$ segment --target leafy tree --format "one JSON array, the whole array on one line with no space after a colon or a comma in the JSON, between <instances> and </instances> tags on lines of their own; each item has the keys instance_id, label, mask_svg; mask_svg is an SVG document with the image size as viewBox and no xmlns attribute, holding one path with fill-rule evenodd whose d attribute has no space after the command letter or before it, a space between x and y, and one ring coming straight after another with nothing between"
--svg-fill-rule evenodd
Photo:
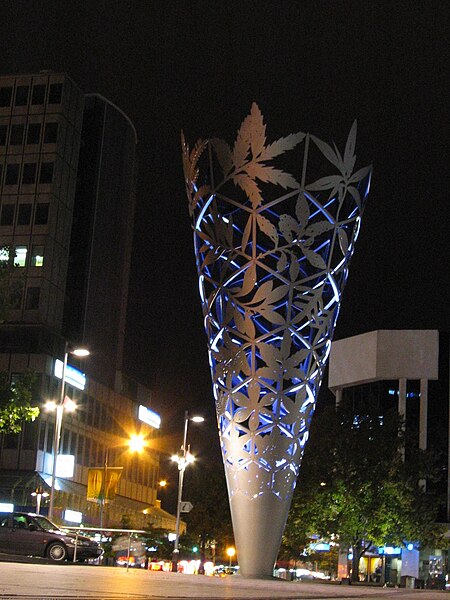
<instances>
[{"instance_id":1,"label":"leafy tree","mask_svg":"<svg viewBox=\"0 0 450 600\"><path fill-rule=\"evenodd\" d=\"M15 434L20 433L24 422L34 421L39 414L39 408L32 406L32 388L35 377L33 373L29 372L24 374L14 382L10 384L8 374L0 372L0 434Z\"/></svg>"},{"instance_id":2,"label":"leafy tree","mask_svg":"<svg viewBox=\"0 0 450 600\"><path fill-rule=\"evenodd\" d=\"M39 413L39 408L31 406L32 396L32 387L34 380L34 374L27 373L10 385L8 374L0 372L0 434L10 434L20 433L24 422L34 421ZM13 264L10 247L0 247L0 324L6 320L10 309L14 306L17 295L23 286L23 276L13 277L16 270Z\"/></svg>"},{"instance_id":3,"label":"leafy tree","mask_svg":"<svg viewBox=\"0 0 450 600\"><path fill-rule=\"evenodd\" d=\"M159 559L163 559L170 560L172 557L174 545L168 538L169 531L163 528L157 528L151 525L148 526L144 528L147 533L144 537L143 535L147 547L152 548L150 547L156 548L156 557Z\"/></svg>"},{"instance_id":4,"label":"leafy tree","mask_svg":"<svg viewBox=\"0 0 450 600\"><path fill-rule=\"evenodd\" d=\"M382 417L376 398L366 398L363 411L358 414L351 403L344 403L337 411L331 407L316 415L311 430L311 438L307 447L296 492L293 501L283 542L283 552L298 555L300 550L306 548L313 534L329 539L337 539L341 547L353 549L352 580L357 582L359 561L371 545L401 545L411 541L423 544L435 543L443 533L435 522L437 511L436 498L424 489L423 480L433 477L432 457L418 450L403 461L404 427L395 410L386 413Z\"/></svg>"}]
</instances>

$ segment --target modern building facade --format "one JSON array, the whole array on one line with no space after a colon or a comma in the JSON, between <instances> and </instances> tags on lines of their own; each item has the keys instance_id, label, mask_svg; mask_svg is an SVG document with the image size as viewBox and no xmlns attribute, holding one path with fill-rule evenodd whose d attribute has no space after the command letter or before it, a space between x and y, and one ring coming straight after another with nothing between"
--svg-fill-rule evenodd
<instances>
[{"instance_id":1,"label":"modern building facade","mask_svg":"<svg viewBox=\"0 0 450 600\"><path fill-rule=\"evenodd\" d=\"M345 400L353 403L355 414L359 414L368 398L377 399L381 415L396 407L405 424L408 442L423 450L432 449L440 458L441 481L425 485L433 485L443 501L439 507L438 520L443 523L450 523L450 481L448 476L450 464L450 435L449 334L433 330L378 330L333 342L330 355L329 374L329 387L336 397L336 405ZM447 553L441 549L423 549L414 576L427 579L431 575L447 572ZM406 564L411 565L411 554L406 549L401 553L390 558L393 578L414 573L405 572ZM375 555L370 559L376 565L379 557ZM405 459L408 460L408 444L405 448Z\"/></svg>"},{"instance_id":2,"label":"modern building facade","mask_svg":"<svg viewBox=\"0 0 450 600\"><path fill-rule=\"evenodd\" d=\"M125 513L137 528L147 524L174 523L174 519L160 508L156 490L159 471L159 456L156 445L158 427L154 421L138 417L151 409L151 392L122 373L123 353L135 196L136 132L130 120L121 110L99 95L84 95L71 78L62 73L42 72L34 75L0 77L0 259L15 265L6 292L10 300L6 317L0 325L0 369L14 379L29 369L36 374L34 399L41 406L48 400L60 398L60 379L55 375L58 359L63 360L67 342L89 345L91 356L82 363L69 359L71 380L66 379L65 394L79 406L74 414L64 413L60 451L63 456L73 457L74 467L72 476L57 475L54 517L61 520L65 508L82 512L84 522L97 525L100 517L98 505L85 499L89 468L103 466L107 455L109 467L123 467L116 499L107 507L106 516L110 524L119 524ZM54 415L42 410L39 419L25 426L21 434L0 436L0 501L10 501L19 506L30 507L34 501L31 494L36 488L49 489L53 461ZM145 436L150 444L141 456L131 456L126 450L127 439L137 431Z\"/></svg>"}]
</instances>

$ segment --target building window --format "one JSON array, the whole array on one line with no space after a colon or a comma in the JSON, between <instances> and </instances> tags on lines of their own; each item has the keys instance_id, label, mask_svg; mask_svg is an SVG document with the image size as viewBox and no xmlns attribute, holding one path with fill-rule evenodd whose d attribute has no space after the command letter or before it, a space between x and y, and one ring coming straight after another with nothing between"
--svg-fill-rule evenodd
<instances>
[{"instance_id":1,"label":"building window","mask_svg":"<svg viewBox=\"0 0 450 600\"><path fill-rule=\"evenodd\" d=\"M15 101L15 106L26 106L28 102L29 88L29 86L17 86L16 90Z\"/></svg>"},{"instance_id":2,"label":"building window","mask_svg":"<svg viewBox=\"0 0 450 600\"><path fill-rule=\"evenodd\" d=\"M27 246L16 246L15 249L15 254L13 264L17 267L25 267L26 265L27 251Z\"/></svg>"},{"instance_id":3,"label":"building window","mask_svg":"<svg viewBox=\"0 0 450 600\"><path fill-rule=\"evenodd\" d=\"M22 226L30 224L31 220L32 204L30 203L24 203L19 205L18 213L17 224Z\"/></svg>"},{"instance_id":4,"label":"building window","mask_svg":"<svg viewBox=\"0 0 450 600\"><path fill-rule=\"evenodd\" d=\"M0 125L0 146L4 146L6 145L7 133L7 126L5 125Z\"/></svg>"},{"instance_id":5,"label":"building window","mask_svg":"<svg viewBox=\"0 0 450 600\"><path fill-rule=\"evenodd\" d=\"M46 123L45 127L44 138L44 143L56 143L57 141L58 129L58 123L56 122L48 122L50 123Z\"/></svg>"},{"instance_id":6,"label":"building window","mask_svg":"<svg viewBox=\"0 0 450 600\"><path fill-rule=\"evenodd\" d=\"M40 140L41 124L39 123L31 123L28 125L27 138L26 143L34 145L35 144L39 144Z\"/></svg>"},{"instance_id":7,"label":"building window","mask_svg":"<svg viewBox=\"0 0 450 600\"><path fill-rule=\"evenodd\" d=\"M44 259L44 246L42 245L35 245L32 247L31 262L31 266L36 267L43 267Z\"/></svg>"},{"instance_id":8,"label":"building window","mask_svg":"<svg viewBox=\"0 0 450 600\"><path fill-rule=\"evenodd\" d=\"M48 104L60 104L62 99L62 83L61 83L50 84Z\"/></svg>"},{"instance_id":9,"label":"building window","mask_svg":"<svg viewBox=\"0 0 450 600\"><path fill-rule=\"evenodd\" d=\"M40 288L38 287L28 287L27 290L25 304L25 310L35 310L39 308Z\"/></svg>"},{"instance_id":10,"label":"building window","mask_svg":"<svg viewBox=\"0 0 450 600\"><path fill-rule=\"evenodd\" d=\"M34 184L36 180L36 176L37 164L35 163L25 163L23 168L22 179L22 184Z\"/></svg>"},{"instance_id":11,"label":"building window","mask_svg":"<svg viewBox=\"0 0 450 600\"><path fill-rule=\"evenodd\" d=\"M8 263L9 259L9 247L7 246L2 246L4 247L0 247L0 265L4 265Z\"/></svg>"},{"instance_id":12,"label":"building window","mask_svg":"<svg viewBox=\"0 0 450 600\"><path fill-rule=\"evenodd\" d=\"M41 84L38 84L33 86L32 95L32 102L31 100L32 105L40 105L44 104L45 98L46 86Z\"/></svg>"},{"instance_id":13,"label":"building window","mask_svg":"<svg viewBox=\"0 0 450 600\"><path fill-rule=\"evenodd\" d=\"M10 141L10 145L23 145L24 133L24 125L22 124L13 124L11 128Z\"/></svg>"},{"instance_id":14,"label":"building window","mask_svg":"<svg viewBox=\"0 0 450 600\"><path fill-rule=\"evenodd\" d=\"M45 162L41 164L40 176L39 183L44 184L51 184L53 179L53 173L54 163L52 162Z\"/></svg>"},{"instance_id":15,"label":"building window","mask_svg":"<svg viewBox=\"0 0 450 600\"><path fill-rule=\"evenodd\" d=\"M38 203L36 207L35 214L34 224L37 225L46 225L48 221L49 209L49 203Z\"/></svg>"},{"instance_id":16,"label":"building window","mask_svg":"<svg viewBox=\"0 0 450 600\"><path fill-rule=\"evenodd\" d=\"M0 107L9 107L11 103L12 93L12 87L1 87L0 90Z\"/></svg>"},{"instance_id":17,"label":"building window","mask_svg":"<svg viewBox=\"0 0 450 600\"><path fill-rule=\"evenodd\" d=\"M19 171L20 165L16 163L12 164L8 164L7 166L5 180L5 185L15 185L18 183Z\"/></svg>"},{"instance_id":18,"label":"building window","mask_svg":"<svg viewBox=\"0 0 450 600\"><path fill-rule=\"evenodd\" d=\"M0 219L0 225L8 226L13 225L14 219L15 205L13 204L4 204L2 207Z\"/></svg>"}]
</instances>

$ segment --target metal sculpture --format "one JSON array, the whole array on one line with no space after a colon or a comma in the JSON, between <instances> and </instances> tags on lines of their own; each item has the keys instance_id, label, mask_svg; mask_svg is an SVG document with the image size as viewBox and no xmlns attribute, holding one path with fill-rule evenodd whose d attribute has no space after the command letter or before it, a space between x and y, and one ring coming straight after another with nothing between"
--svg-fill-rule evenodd
<instances>
[{"instance_id":1,"label":"metal sculpture","mask_svg":"<svg viewBox=\"0 0 450 600\"><path fill-rule=\"evenodd\" d=\"M369 185L371 167L355 170L356 121L352 127L343 153L312 135L299 132L267 144L265 124L258 105L254 104L240 127L233 148L221 139L199 140L191 151L182 136L184 174L193 226L196 259L222 450L241 574L248 577L271 577L281 540L333 334L349 263L360 226L360 217ZM271 165L272 160L291 150L300 151L296 164L301 165L299 181L292 175ZM312 161L315 169L331 163L332 174L316 179L311 179L310 170Z\"/></svg>"}]
</instances>

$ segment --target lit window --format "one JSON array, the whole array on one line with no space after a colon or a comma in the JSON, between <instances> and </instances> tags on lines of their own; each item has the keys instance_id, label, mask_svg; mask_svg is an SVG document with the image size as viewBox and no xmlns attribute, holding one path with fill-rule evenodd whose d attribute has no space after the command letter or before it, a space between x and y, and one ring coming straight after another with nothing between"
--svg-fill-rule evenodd
<instances>
[{"instance_id":1,"label":"lit window","mask_svg":"<svg viewBox=\"0 0 450 600\"><path fill-rule=\"evenodd\" d=\"M31 266L36 267L43 267L44 257L44 246L42 245L36 245L32 247L31 262Z\"/></svg>"},{"instance_id":2,"label":"lit window","mask_svg":"<svg viewBox=\"0 0 450 600\"><path fill-rule=\"evenodd\" d=\"M9 248L7 247L0 247L0 265L2 265L6 264L9 260Z\"/></svg>"},{"instance_id":3,"label":"lit window","mask_svg":"<svg viewBox=\"0 0 450 600\"><path fill-rule=\"evenodd\" d=\"M15 249L15 255L14 260L13 262L14 266L21 267L25 267L26 265L27 251L27 246L16 246Z\"/></svg>"}]
</instances>

